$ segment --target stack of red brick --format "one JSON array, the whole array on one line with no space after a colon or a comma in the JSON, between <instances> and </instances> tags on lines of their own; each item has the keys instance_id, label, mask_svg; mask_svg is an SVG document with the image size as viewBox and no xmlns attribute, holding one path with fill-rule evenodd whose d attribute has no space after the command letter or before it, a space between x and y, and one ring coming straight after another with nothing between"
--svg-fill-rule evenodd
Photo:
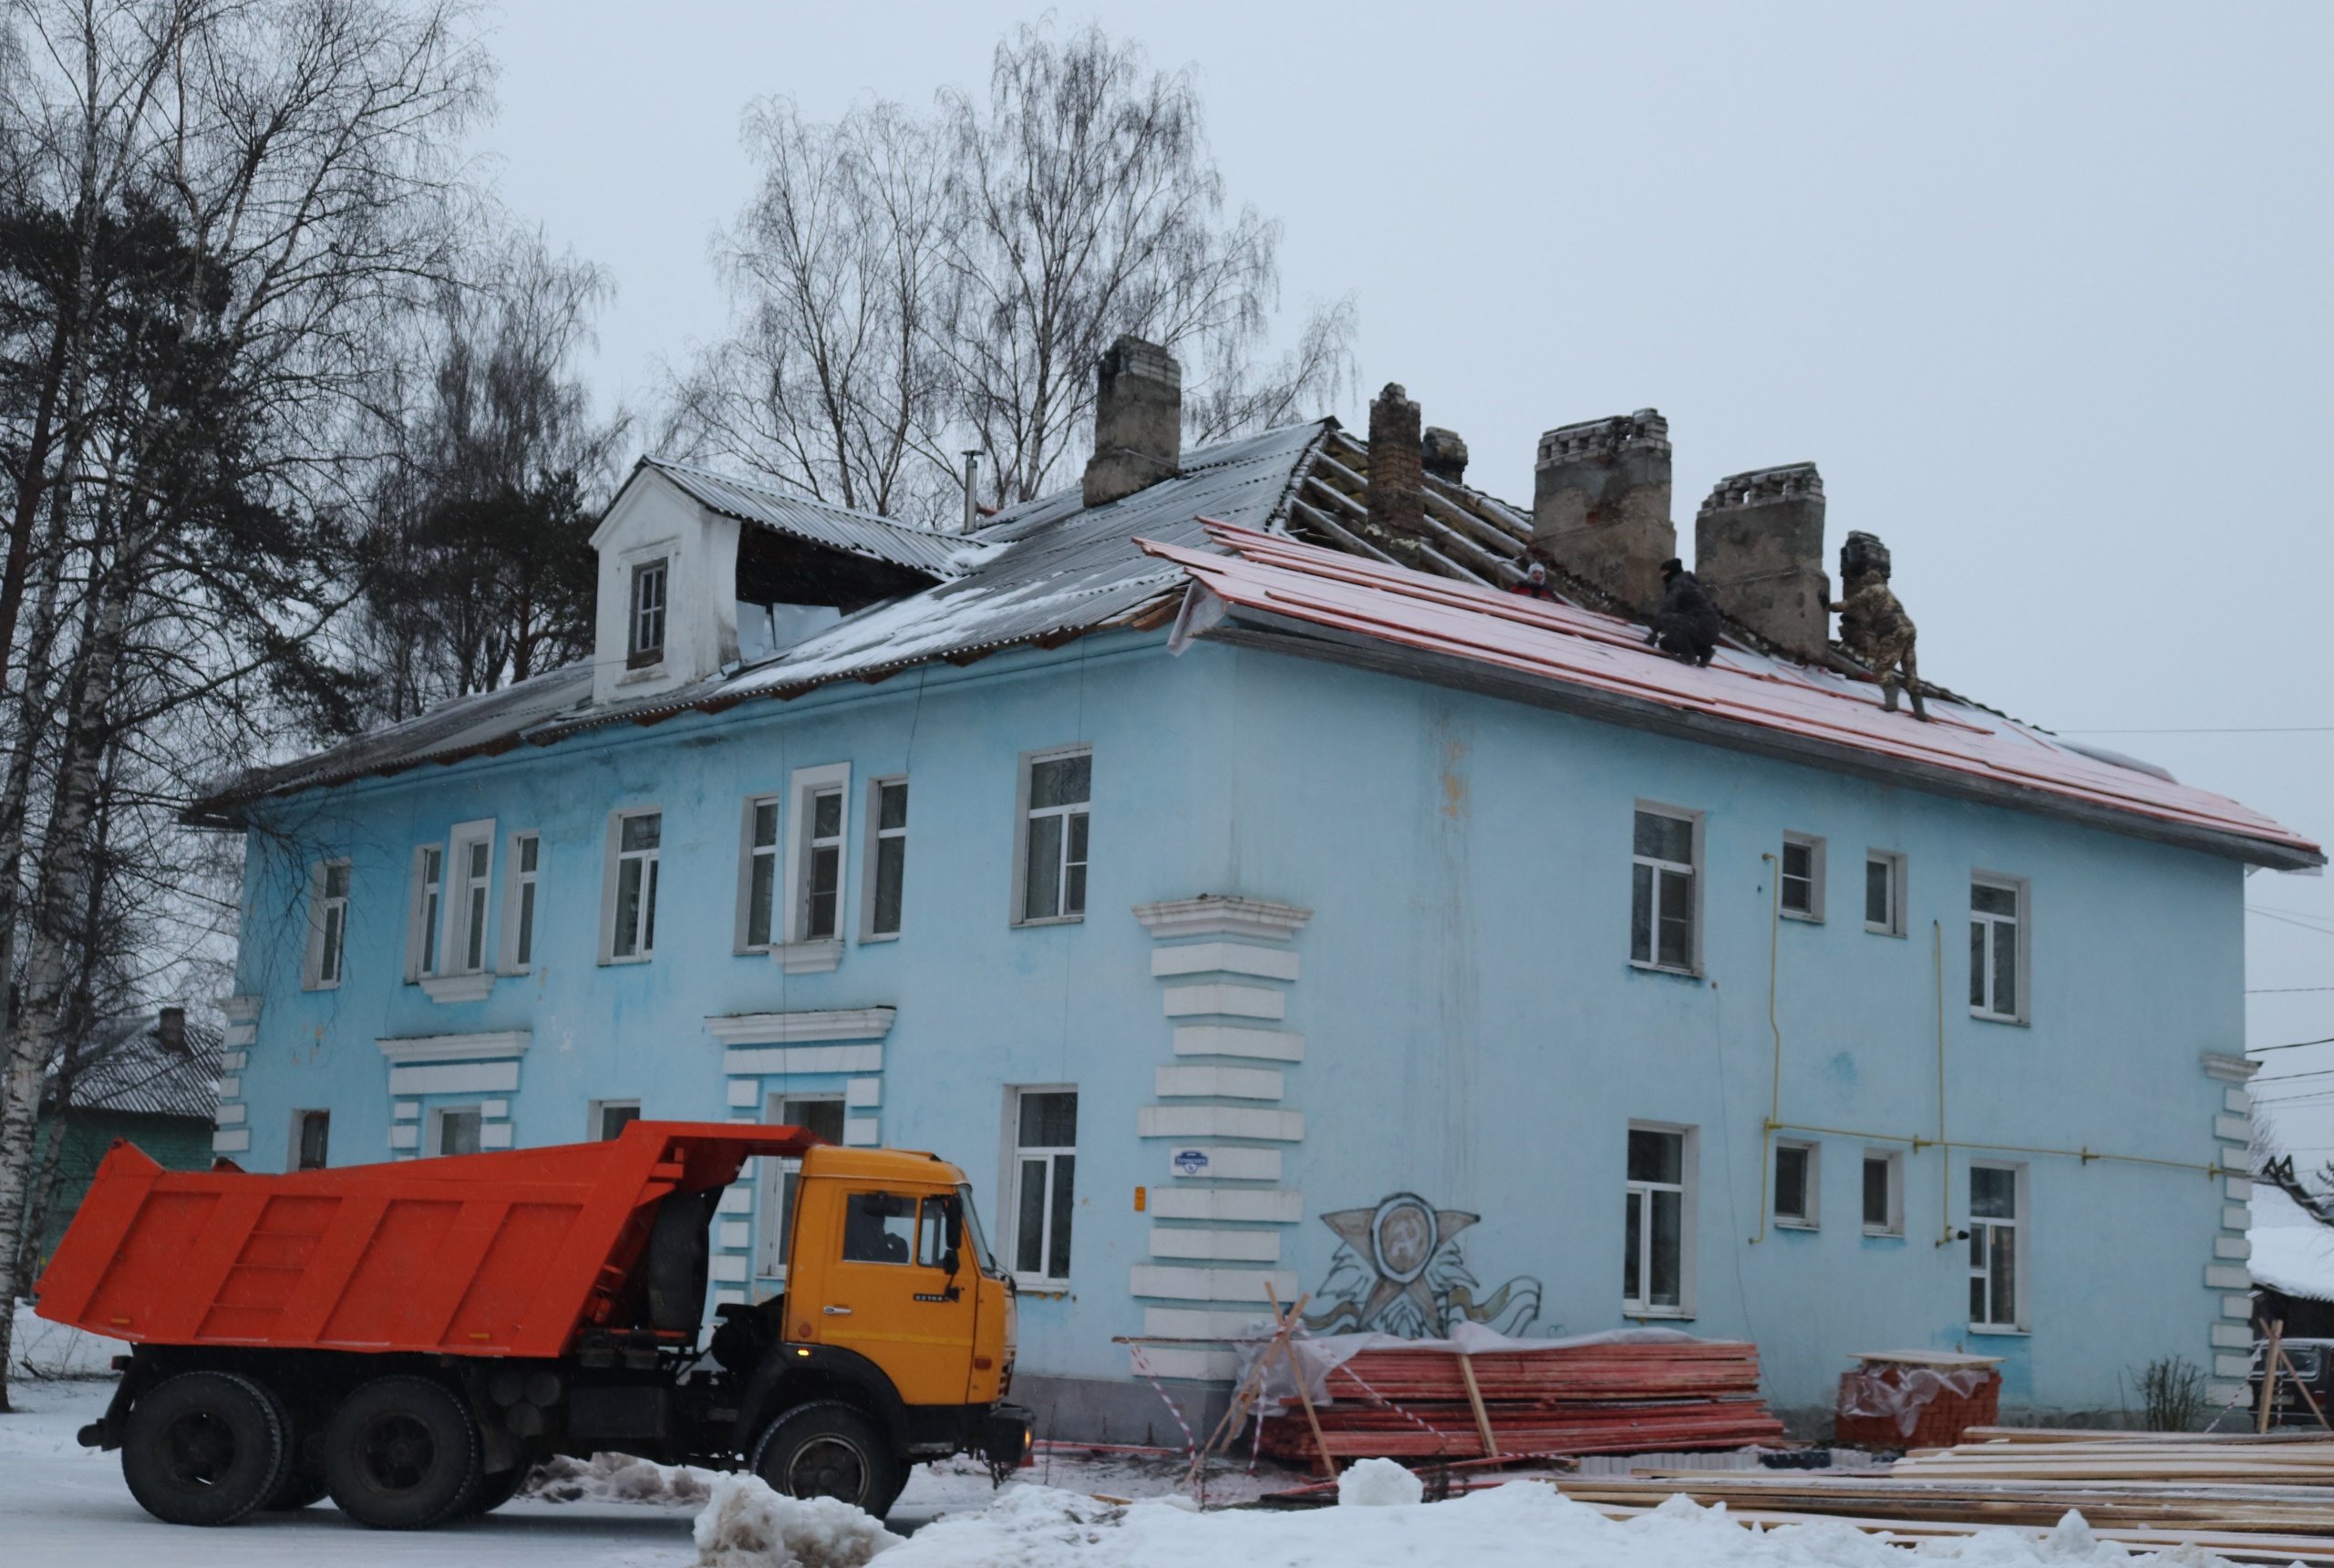
<instances>
[{"instance_id":1,"label":"stack of red brick","mask_svg":"<svg viewBox=\"0 0 2334 1568\"><path fill-rule=\"evenodd\" d=\"M1683 1342L1662 1344L1618 1344L1486 1353L1467 1359L1446 1349L1385 1348L1358 1352L1327 1377L1330 1402L1314 1411L1332 1458L1457 1459L1481 1457L1486 1452L1464 1374L1472 1368L1493 1440L1502 1454L1627 1452L1724 1448L1779 1440L1783 1431L1759 1396L1757 1347L1748 1343ZM1312 1433L1302 1408L1293 1403L1264 1422L1263 1451L1278 1458L1307 1463L1317 1457Z\"/></svg>"}]
</instances>

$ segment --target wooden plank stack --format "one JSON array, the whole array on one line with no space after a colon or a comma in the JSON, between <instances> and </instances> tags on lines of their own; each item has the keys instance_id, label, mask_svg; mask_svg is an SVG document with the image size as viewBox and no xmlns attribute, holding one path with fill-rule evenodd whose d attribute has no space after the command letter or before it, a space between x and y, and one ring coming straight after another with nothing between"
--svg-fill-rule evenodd
<instances>
[{"instance_id":1,"label":"wooden plank stack","mask_svg":"<svg viewBox=\"0 0 2334 1568\"><path fill-rule=\"evenodd\" d=\"M1500 1454L1632 1452L1735 1447L1781 1439L1783 1431L1759 1397L1757 1349L1750 1344L1692 1342L1671 1344L1620 1344L1490 1353L1466 1357L1444 1349L1385 1348L1360 1352L1327 1377L1330 1402L1314 1411L1331 1458L1465 1459L1486 1455L1486 1435ZM1300 1410L1293 1408L1264 1420L1263 1451L1284 1460L1309 1462L1317 1457L1313 1435ZM1467 1382L1471 1372L1481 1400L1481 1419Z\"/></svg>"}]
</instances>

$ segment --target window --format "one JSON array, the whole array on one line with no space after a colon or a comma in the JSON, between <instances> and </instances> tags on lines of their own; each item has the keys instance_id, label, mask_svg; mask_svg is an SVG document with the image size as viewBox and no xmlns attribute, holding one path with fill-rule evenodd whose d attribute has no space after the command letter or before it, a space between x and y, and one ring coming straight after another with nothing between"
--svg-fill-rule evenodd
<instances>
[{"instance_id":1,"label":"window","mask_svg":"<svg viewBox=\"0 0 2334 1568\"><path fill-rule=\"evenodd\" d=\"M915 1197L881 1192L852 1192L846 1196L841 1254L842 1262L906 1264L914 1258L918 1204Z\"/></svg>"},{"instance_id":2,"label":"window","mask_svg":"<svg viewBox=\"0 0 2334 1568\"><path fill-rule=\"evenodd\" d=\"M2022 1328L2020 1202L2023 1171L2011 1166L1973 1165L1969 1171L1969 1321L1973 1330L2017 1331Z\"/></svg>"},{"instance_id":3,"label":"window","mask_svg":"<svg viewBox=\"0 0 2334 1568\"><path fill-rule=\"evenodd\" d=\"M1874 850L1867 851L1864 892L1864 924L1867 932L1895 936L1905 934L1904 857L1892 852Z\"/></svg>"},{"instance_id":4,"label":"window","mask_svg":"<svg viewBox=\"0 0 2334 1568\"><path fill-rule=\"evenodd\" d=\"M327 1168L330 1117L326 1109L296 1110L294 1114L294 1170L302 1171Z\"/></svg>"},{"instance_id":5,"label":"window","mask_svg":"<svg viewBox=\"0 0 2334 1568\"><path fill-rule=\"evenodd\" d=\"M666 632L668 558L635 564L632 570L626 666L635 668L658 664L663 656Z\"/></svg>"},{"instance_id":6,"label":"window","mask_svg":"<svg viewBox=\"0 0 2334 1568\"><path fill-rule=\"evenodd\" d=\"M759 1209L762 1219L758 1272L762 1277L781 1280L785 1277L788 1242L799 1180L800 1160L764 1157ZM773 1095L768 1098L765 1120L771 1125L796 1126L839 1144L842 1138L845 1106L842 1098L792 1099Z\"/></svg>"},{"instance_id":7,"label":"window","mask_svg":"<svg viewBox=\"0 0 2334 1568\"><path fill-rule=\"evenodd\" d=\"M503 934L505 954L502 968L509 973L522 973L532 969L538 905L541 850L539 834L530 832L514 834L510 839Z\"/></svg>"},{"instance_id":8,"label":"window","mask_svg":"<svg viewBox=\"0 0 2334 1568\"><path fill-rule=\"evenodd\" d=\"M839 788L817 789L808 795L807 839L801 883L800 941L822 941L837 935L842 892L841 868L843 848L843 790Z\"/></svg>"},{"instance_id":9,"label":"window","mask_svg":"<svg viewBox=\"0 0 2334 1568\"><path fill-rule=\"evenodd\" d=\"M589 1136L592 1140L610 1140L619 1137L626 1126L640 1119L640 1103L635 1100L596 1100L590 1103Z\"/></svg>"},{"instance_id":10,"label":"window","mask_svg":"<svg viewBox=\"0 0 2334 1568\"><path fill-rule=\"evenodd\" d=\"M483 833L467 834L458 828L452 839L456 891L449 945L453 957L452 973L479 974L485 968L485 945L491 861L491 827Z\"/></svg>"},{"instance_id":11,"label":"window","mask_svg":"<svg viewBox=\"0 0 2334 1568\"><path fill-rule=\"evenodd\" d=\"M1864 1233L1872 1236L1901 1236L1903 1233L1903 1156L1896 1150L1865 1150L1862 1166L1862 1204Z\"/></svg>"},{"instance_id":12,"label":"window","mask_svg":"<svg viewBox=\"0 0 2334 1568\"><path fill-rule=\"evenodd\" d=\"M473 1107L439 1109L431 1112L427 1152L439 1156L471 1154L480 1151L481 1108Z\"/></svg>"},{"instance_id":13,"label":"window","mask_svg":"<svg viewBox=\"0 0 2334 1568\"><path fill-rule=\"evenodd\" d=\"M868 810L873 830L864 884L869 890L863 940L897 936L901 926L909 785L904 778L871 780Z\"/></svg>"},{"instance_id":14,"label":"window","mask_svg":"<svg viewBox=\"0 0 2334 1568\"><path fill-rule=\"evenodd\" d=\"M1624 1312L1632 1316L1690 1316L1691 1212L1689 1197L1692 1179L1690 1131L1680 1128L1633 1126L1628 1130L1625 1220Z\"/></svg>"},{"instance_id":15,"label":"window","mask_svg":"<svg viewBox=\"0 0 2334 1568\"><path fill-rule=\"evenodd\" d=\"M444 853L441 846L431 845L416 850L413 906L410 913L408 935L408 980L438 974Z\"/></svg>"},{"instance_id":16,"label":"window","mask_svg":"<svg viewBox=\"0 0 2334 1568\"><path fill-rule=\"evenodd\" d=\"M1815 922L1823 920L1824 839L1807 835L1786 832L1781 848L1779 896L1781 913L1786 917Z\"/></svg>"},{"instance_id":17,"label":"window","mask_svg":"<svg viewBox=\"0 0 2334 1568\"><path fill-rule=\"evenodd\" d=\"M1022 827L1021 895L1017 907L1017 923L1082 918L1086 903L1091 769L1090 751L1049 755L1035 754L1024 759L1025 813Z\"/></svg>"},{"instance_id":18,"label":"window","mask_svg":"<svg viewBox=\"0 0 2334 1568\"><path fill-rule=\"evenodd\" d=\"M1979 875L1972 881L1970 899L1970 955L1969 1006L1974 1016L2001 1021L2024 1021L2022 970L2024 883Z\"/></svg>"},{"instance_id":19,"label":"window","mask_svg":"<svg viewBox=\"0 0 2334 1568\"><path fill-rule=\"evenodd\" d=\"M304 989L336 988L341 984L350 876L350 862L339 860L318 864L312 871L312 899L308 949L304 968Z\"/></svg>"},{"instance_id":20,"label":"window","mask_svg":"<svg viewBox=\"0 0 2334 1568\"><path fill-rule=\"evenodd\" d=\"M779 837L780 799L775 796L749 798L745 803L742 929L737 944L739 952L766 951L772 942L774 900L779 869Z\"/></svg>"},{"instance_id":21,"label":"window","mask_svg":"<svg viewBox=\"0 0 2334 1568\"><path fill-rule=\"evenodd\" d=\"M1642 808L1635 812L1630 962L1639 965L1691 973L1697 968L1696 896L1696 817Z\"/></svg>"},{"instance_id":22,"label":"window","mask_svg":"<svg viewBox=\"0 0 2334 1568\"><path fill-rule=\"evenodd\" d=\"M661 812L656 811L614 814L611 820L613 871L607 891L607 938L604 945L604 961L636 961L653 956L661 836Z\"/></svg>"},{"instance_id":23,"label":"window","mask_svg":"<svg viewBox=\"0 0 2334 1568\"><path fill-rule=\"evenodd\" d=\"M1069 1272L1075 1181L1078 1094L1073 1090L1017 1090L1015 1273L1032 1281L1067 1283Z\"/></svg>"},{"instance_id":24,"label":"window","mask_svg":"<svg viewBox=\"0 0 2334 1568\"><path fill-rule=\"evenodd\" d=\"M1781 1227L1815 1229L1819 1222L1819 1147L1812 1143L1778 1140L1774 1150L1774 1191L1773 1212L1776 1223Z\"/></svg>"}]
</instances>

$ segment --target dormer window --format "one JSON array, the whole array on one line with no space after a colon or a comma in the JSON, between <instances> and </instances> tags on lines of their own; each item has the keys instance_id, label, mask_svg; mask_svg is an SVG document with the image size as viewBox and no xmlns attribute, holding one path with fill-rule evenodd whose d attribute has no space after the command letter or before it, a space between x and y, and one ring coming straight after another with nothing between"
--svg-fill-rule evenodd
<instances>
[{"instance_id":1,"label":"dormer window","mask_svg":"<svg viewBox=\"0 0 2334 1568\"><path fill-rule=\"evenodd\" d=\"M667 573L670 559L666 557L634 566L631 590L627 667L640 667L662 663L666 636L667 600Z\"/></svg>"}]
</instances>

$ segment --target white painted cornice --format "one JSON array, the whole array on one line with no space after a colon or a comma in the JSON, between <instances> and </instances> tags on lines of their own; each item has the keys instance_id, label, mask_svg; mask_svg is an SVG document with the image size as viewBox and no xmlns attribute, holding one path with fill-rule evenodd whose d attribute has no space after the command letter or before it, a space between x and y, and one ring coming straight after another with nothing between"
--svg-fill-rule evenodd
<instances>
[{"instance_id":1,"label":"white painted cornice","mask_svg":"<svg viewBox=\"0 0 2334 1568\"><path fill-rule=\"evenodd\" d=\"M728 1047L821 1041L881 1039L886 1036L895 1016L895 1008L882 1006L861 1009L759 1013L706 1016L707 1026L715 1037Z\"/></svg>"},{"instance_id":2,"label":"white painted cornice","mask_svg":"<svg viewBox=\"0 0 2334 1568\"><path fill-rule=\"evenodd\" d=\"M1310 909L1281 903L1225 894L1204 894L1190 899L1134 905L1132 912L1156 940L1204 935L1227 935L1286 942L1307 923L1315 913Z\"/></svg>"},{"instance_id":3,"label":"white painted cornice","mask_svg":"<svg viewBox=\"0 0 2334 1568\"><path fill-rule=\"evenodd\" d=\"M518 1030L377 1039L377 1045L392 1065L408 1065L514 1057L524 1055L531 1044L532 1031Z\"/></svg>"}]
</instances>

